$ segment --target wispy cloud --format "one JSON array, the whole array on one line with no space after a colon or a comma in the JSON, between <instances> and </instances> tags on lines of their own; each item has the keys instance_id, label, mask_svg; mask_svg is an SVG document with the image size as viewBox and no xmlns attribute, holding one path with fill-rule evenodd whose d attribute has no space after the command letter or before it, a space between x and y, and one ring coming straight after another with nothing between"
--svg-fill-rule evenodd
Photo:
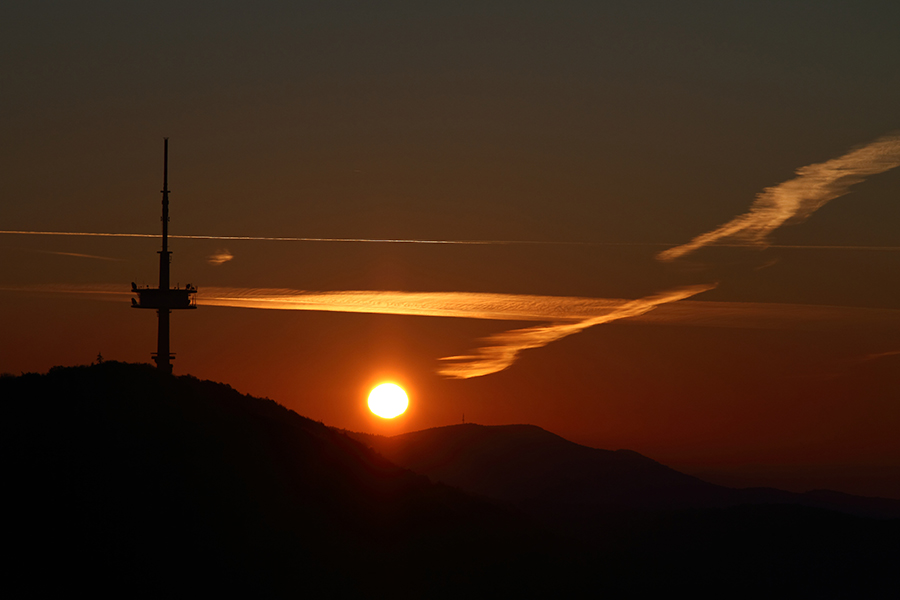
<instances>
[{"instance_id":1,"label":"wispy cloud","mask_svg":"<svg viewBox=\"0 0 900 600\"><path fill-rule=\"evenodd\" d=\"M655 311L632 318L630 322L635 324L699 326L706 327L812 331L841 329L858 331L862 328L877 329L883 333L894 332L900 336L900 310L896 309L806 304L687 300L658 307Z\"/></svg>"},{"instance_id":2,"label":"wispy cloud","mask_svg":"<svg viewBox=\"0 0 900 600\"><path fill-rule=\"evenodd\" d=\"M497 372L511 365L523 350L540 347L593 326L624 319L636 324L766 329L810 330L877 327L881 331L900 332L900 310L800 304L701 301L687 299L713 287L709 284L682 288L635 300L488 293L368 291L311 292L299 290L215 287L201 288L196 296L198 305L258 309L319 311L543 322L548 324L494 334L483 340L483 346L468 355L446 357L438 372L448 377L469 378ZM97 300L126 301L133 294L121 284L33 284L18 286L0 286L0 291L10 292L75 294ZM866 358L894 355L890 352Z\"/></svg>"},{"instance_id":3,"label":"wispy cloud","mask_svg":"<svg viewBox=\"0 0 900 600\"><path fill-rule=\"evenodd\" d=\"M265 309L352 312L362 313L525 321L579 321L603 316L621 309L630 300L487 293L448 292L352 291L314 292L286 289L245 289L221 287L201 288L197 296L198 305Z\"/></svg>"},{"instance_id":4,"label":"wispy cloud","mask_svg":"<svg viewBox=\"0 0 900 600\"><path fill-rule=\"evenodd\" d=\"M341 291L333 292L312 292L299 290L217 287L201 287L197 295L199 305L243 308L345 312L518 321L551 322L555 324L577 324L583 321L620 315L631 305L666 296L670 292L638 300L466 292ZM656 303L652 311L626 315L630 323L735 328L790 329L803 330L840 327L855 329L862 327L878 327L883 331L900 332L900 309L779 303L706 301L673 297L668 303ZM120 284L30 284L26 285L0 285L2 292L73 294L115 301L126 301L133 294L129 288ZM710 286L699 286L700 292Z\"/></svg>"},{"instance_id":5,"label":"wispy cloud","mask_svg":"<svg viewBox=\"0 0 900 600\"><path fill-rule=\"evenodd\" d=\"M78 253L54 251L38 250L33 250L33 252L62 256L93 259L98 260L123 262L125 259L110 257Z\"/></svg>"},{"instance_id":6,"label":"wispy cloud","mask_svg":"<svg viewBox=\"0 0 900 600\"><path fill-rule=\"evenodd\" d=\"M233 255L230 253L228 249L219 249L213 254L207 257L207 261L214 266L218 266L233 259Z\"/></svg>"},{"instance_id":7,"label":"wispy cloud","mask_svg":"<svg viewBox=\"0 0 900 600\"><path fill-rule=\"evenodd\" d=\"M658 306L690 297L715 287L711 285L685 287L668 291L660 294L626 302L605 314L573 322L559 322L495 334L483 340L484 345L473 354L443 358L448 364L438 370L440 374L450 378L465 379L487 375L501 371L513 364L523 350L538 348L593 326L623 319L639 316L652 310Z\"/></svg>"},{"instance_id":8,"label":"wispy cloud","mask_svg":"<svg viewBox=\"0 0 900 600\"><path fill-rule=\"evenodd\" d=\"M508 320L551 321L547 324L495 334L482 341L484 345L473 354L442 358L446 363L437 371L443 376L462 379L483 376L503 370L512 365L522 351L540 347L593 326L642 315L664 304L680 301L710 289L715 285L695 285L676 289L636 300L456 292L366 292L362 291L314 293L291 290L274 290L213 288L198 293L197 304L202 305L291 310L313 310Z\"/></svg>"},{"instance_id":9,"label":"wispy cloud","mask_svg":"<svg viewBox=\"0 0 900 600\"><path fill-rule=\"evenodd\" d=\"M446 357L439 373L447 377L464 379L496 373L512 365L522 351L541 347L593 326L619 320L640 318L660 307L681 301L713 288L715 283L677 288L634 300L449 292L371 292L367 291L317 292L277 289L205 288L196 296L199 305L286 310L308 310L548 322L541 325L494 334L483 340L483 345L471 354ZM852 185L872 175L900 166L900 135L892 134L824 163L810 165L797 170L797 177L760 193L748 212L686 244L663 251L657 256L662 260L672 260L707 245L733 246L764 245L770 233L787 222L805 219L825 203L846 193ZM172 235L180 239L441 244L551 244L555 242L486 240L436 240ZM101 237L157 237L146 234L11 231L0 231L4 234L94 236ZM857 250L861 249L898 250L894 247L809 246L801 248ZM212 264L222 264L234 257L226 249L208 257ZM67 292L115 295L120 293L109 289L73 289ZM683 311L673 311L665 319L690 321ZM690 316L697 308L684 307ZM654 245L654 244L611 244L589 245Z\"/></svg>"},{"instance_id":10,"label":"wispy cloud","mask_svg":"<svg viewBox=\"0 0 900 600\"><path fill-rule=\"evenodd\" d=\"M29 285L6 285L0 286L0 291L9 292L63 294L74 294L83 295L94 299L121 300L133 294L128 288L120 284L31 284Z\"/></svg>"},{"instance_id":11,"label":"wispy cloud","mask_svg":"<svg viewBox=\"0 0 900 600\"><path fill-rule=\"evenodd\" d=\"M312 293L287 290L246 290L239 292L222 288L209 290L198 295L198 304L254 308L333 311L511 320L553 321L549 324L500 333L483 340L485 345L470 355L445 357L446 364L437 371L445 377L461 379L483 376L503 370L512 365L522 351L540 347L593 326L644 314L661 305L682 300L713 288L715 285L700 285L680 288L644 298L632 300L475 293L344 292Z\"/></svg>"},{"instance_id":12,"label":"wispy cloud","mask_svg":"<svg viewBox=\"0 0 900 600\"><path fill-rule=\"evenodd\" d=\"M824 162L803 167L797 170L797 177L773 187L767 188L757 196L749 211L714 230L696 237L688 243L660 252L658 258L664 261L670 261L708 245L716 244L723 240L735 240L741 243L759 246L764 245L769 234L786 223L802 221L829 201L847 193L852 185L863 181L866 177L887 171L900 165L900 134L891 134L864 146L855 149L840 157Z\"/></svg>"},{"instance_id":13,"label":"wispy cloud","mask_svg":"<svg viewBox=\"0 0 900 600\"><path fill-rule=\"evenodd\" d=\"M198 305L259 309L325 311L522 321L550 321L549 324L497 334L484 340L485 345L471 355L446 357L439 373L447 377L463 379L491 374L508 368L523 350L537 348L596 325L642 315L663 304L675 302L711 289L712 284L681 288L636 300L587 298L487 293L368 291L311 292L286 289L241 289L220 287L200 288L196 300ZM126 294L117 286L62 286L29 286L25 288L4 288L8 290L91 294L98 297Z\"/></svg>"}]
</instances>

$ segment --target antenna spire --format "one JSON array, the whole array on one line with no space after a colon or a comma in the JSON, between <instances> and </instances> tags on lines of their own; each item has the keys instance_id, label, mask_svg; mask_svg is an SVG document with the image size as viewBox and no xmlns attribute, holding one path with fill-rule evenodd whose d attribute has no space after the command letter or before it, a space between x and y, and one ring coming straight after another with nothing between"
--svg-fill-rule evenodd
<instances>
[{"instance_id":1,"label":"antenna spire","mask_svg":"<svg viewBox=\"0 0 900 600\"><path fill-rule=\"evenodd\" d=\"M164 152L162 206L162 248L159 252L160 257L159 268L159 288L139 287L132 283L132 292L137 294L138 298L131 301L134 308L151 308L157 310L159 322L158 330L157 351L151 355L159 370L168 373L172 372L172 360L176 357L170 352L169 337L170 312L174 309L196 309L196 304L192 295L196 293L196 288L188 284L184 289L170 288L170 275L171 253L168 249L169 193L167 180L168 176L168 138L164 138Z\"/></svg>"}]
</instances>

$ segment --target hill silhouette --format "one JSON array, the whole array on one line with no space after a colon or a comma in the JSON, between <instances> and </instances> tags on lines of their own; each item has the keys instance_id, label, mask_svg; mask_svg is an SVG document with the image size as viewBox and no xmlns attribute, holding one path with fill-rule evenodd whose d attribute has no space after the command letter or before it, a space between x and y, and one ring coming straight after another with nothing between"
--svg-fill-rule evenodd
<instances>
[{"instance_id":1,"label":"hill silhouette","mask_svg":"<svg viewBox=\"0 0 900 600\"><path fill-rule=\"evenodd\" d=\"M474 424L463 424L436 428L389 437L351 432L346 433L368 445L396 464L451 486L516 505L532 513L549 517L561 514L582 518L581 514L589 510L592 515L611 510L717 508L747 505L795 505L832 510L860 516L891 519L900 517L900 500L860 497L824 490L798 494L770 488L735 489L709 483L677 471L631 450L602 450L579 445L533 425L486 426Z\"/></svg>"},{"instance_id":2,"label":"hill silhouette","mask_svg":"<svg viewBox=\"0 0 900 600\"><path fill-rule=\"evenodd\" d=\"M552 532L527 515L531 507L508 500L522 493L537 505L562 498L564 510L576 515L565 493L566 481L578 481L576 466L542 489L527 478L490 484L508 496L503 500L471 495L397 465L360 442L265 399L243 395L224 384L162 374L149 366L107 362L89 367L53 368L49 373L0 378L0 449L4 458L5 508L4 542L13 555L3 563L3 588L12 597L87 590L93 595L143 597L225 594L232 596L273 597L303 596L430 597L603 594L617 596L686 590L696 597L865 594L892 584L897 557L898 522L861 518L803 506L672 509L648 504L625 519L584 520L579 536L564 527ZM459 461L446 472L484 482L510 472L545 477L558 468L540 458L540 444L570 444L538 428L513 428L517 440L535 440L532 451L508 442L485 442L481 456L465 467ZM699 483L635 453L614 452L609 472L625 487L606 495L617 502L664 480L690 497ZM416 444L423 458L444 448L449 456L460 456L451 437L445 441L420 439Z\"/></svg>"},{"instance_id":3,"label":"hill silhouette","mask_svg":"<svg viewBox=\"0 0 900 600\"><path fill-rule=\"evenodd\" d=\"M544 548L548 540L510 513L396 466L356 441L270 401L243 395L224 384L161 374L150 366L107 362L90 367L54 368L47 374L0 379L3 413L1 433L7 508L16 521L5 532L7 547L18 548L12 573L21 577L13 595L42 589L99 588L125 596L177 596L240 591L254 597L298 593L410 593L414 589L429 596L492 578L529 560L528 549Z\"/></svg>"},{"instance_id":4,"label":"hill silhouette","mask_svg":"<svg viewBox=\"0 0 900 600\"><path fill-rule=\"evenodd\" d=\"M900 501L859 497L823 490L799 494L768 488L733 489L704 482L630 450L602 450L582 446L532 425L487 426L462 423L389 437L346 432L397 464L441 482L522 510L558 532L589 542L597 557L616 562L624 577L649 578L636 585L658 592L685 585L700 596L755 597L759 594L829 597L882 596L885 589L896 589L891 564L900 558L900 542L893 537L900 532Z\"/></svg>"}]
</instances>

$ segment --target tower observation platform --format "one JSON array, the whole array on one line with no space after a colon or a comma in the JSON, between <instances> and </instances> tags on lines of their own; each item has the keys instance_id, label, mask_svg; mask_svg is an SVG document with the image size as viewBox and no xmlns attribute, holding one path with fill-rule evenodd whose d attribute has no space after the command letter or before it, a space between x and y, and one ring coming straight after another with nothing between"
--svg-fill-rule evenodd
<instances>
[{"instance_id":1,"label":"tower observation platform","mask_svg":"<svg viewBox=\"0 0 900 600\"><path fill-rule=\"evenodd\" d=\"M197 309L194 295L198 289L189 284L183 288L170 286L170 276L171 254L167 246L169 216L168 211L169 203L167 181L168 138L164 138L164 177L162 195L162 249L158 252L160 256L159 269L159 287L139 286L132 282L132 292L138 296L131 300L133 308L156 309L158 314L158 341L157 352L150 354L160 371L172 373L172 361L176 356L170 352L169 323L171 310Z\"/></svg>"}]
</instances>

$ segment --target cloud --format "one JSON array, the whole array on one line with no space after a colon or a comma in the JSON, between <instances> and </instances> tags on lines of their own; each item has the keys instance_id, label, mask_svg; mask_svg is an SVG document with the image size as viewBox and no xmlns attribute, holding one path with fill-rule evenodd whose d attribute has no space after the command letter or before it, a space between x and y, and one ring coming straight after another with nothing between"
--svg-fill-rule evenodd
<instances>
[{"instance_id":1,"label":"cloud","mask_svg":"<svg viewBox=\"0 0 900 600\"><path fill-rule=\"evenodd\" d=\"M540 347L593 326L624 319L637 325L645 324L783 330L802 330L878 328L880 332L900 332L900 310L799 304L701 301L687 299L713 287L709 284L676 289L636 300L487 293L367 291L312 292L288 289L255 289L219 287L200 288L197 299L198 305L258 309L319 311L543 322L548 324L498 333L483 340L483 346L468 355L446 357L438 372L450 378L470 378L497 372L513 364L521 351ZM95 284L79 285L53 284L33 285L0 287L0 291L11 292L76 294L98 300L125 302L132 292L120 284Z\"/></svg>"},{"instance_id":2,"label":"cloud","mask_svg":"<svg viewBox=\"0 0 900 600\"><path fill-rule=\"evenodd\" d=\"M650 311L658 306L690 297L715 287L712 284L686 287L668 291L660 294L626 302L605 314L573 322L561 322L504 332L490 336L484 340L485 344L472 355L455 356L443 358L449 364L439 369L438 373L448 378L465 379L487 375L501 371L512 365L523 350L538 348L593 326L618 320L638 316Z\"/></svg>"},{"instance_id":3,"label":"cloud","mask_svg":"<svg viewBox=\"0 0 900 600\"><path fill-rule=\"evenodd\" d=\"M644 314L663 304L678 301L711 289L712 284L681 288L636 300L484 293L442 292L358 291L314 292L286 289L249 289L218 287L202 288L197 292L197 305L278 310L302 310L521 321L551 321L550 324L497 334L486 339L486 345L473 355L445 357L446 364L438 370L440 374L453 378L468 378L486 375L505 369L513 363L521 351L542 346L595 325ZM75 293L107 298L129 294L119 285L46 285L21 287L0 287L0 290Z\"/></svg>"},{"instance_id":4,"label":"cloud","mask_svg":"<svg viewBox=\"0 0 900 600\"><path fill-rule=\"evenodd\" d=\"M239 307L299 310L328 310L332 311L475 318L502 320L528 320L555 321L549 324L504 332L486 338L484 346L471 355L445 357L446 364L437 371L445 377L463 379L487 375L503 370L512 365L523 350L538 348L592 326L641 315L661 305L682 300L713 288L715 285L698 285L680 288L644 298L632 300L452 292L435 293L383 292L345 292L313 293L288 290L244 290L236 293L232 290L216 288L198 294L197 304Z\"/></svg>"},{"instance_id":5,"label":"cloud","mask_svg":"<svg viewBox=\"0 0 900 600\"><path fill-rule=\"evenodd\" d=\"M696 237L688 243L668 249L658 254L659 260L670 261L703 247L727 239L736 240L741 243L757 246L765 245L768 234L787 223L802 221L829 201L846 194L851 186L864 180L868 176L884 172L900 165L900 134L895 133L881 138L867 145L855 149L840 157L821 163L806 166L797 170L797 177L773 187L767 188L757 196L749 211L714 230Z\"/></svg>"},{"instance_id":6,"label":"cloud","mask_svg":"<svg viewBox=\"0 0 900 600\"><path fill-rule=\"evenodd\" d=\"M217 266L225 263L233 259L233 255L226 249L219 249L213 254L207 257L207 261L212 265Z\"/></svg>"},{"instance_id":7,"label":"cloud","mask_svg":"<svg viewBox=\"0 0 900 600\"><path fill-rule=\"evenodd\" d=\"M351 291L315 292L287 289L249 289L218 287L200 288L197 297L197 305L266 309L328 311L442 317L454 317L499 320L534 321L579 321L609 314L628 304L630 300L487 293L451 292Z\"/></svg>"},{"instance_id":8,"label":"cloud","mask_svg":"<svg viewBox=\"0 0 900 600\"><path fill-rule=\"evenodd\" d=\"M169 239L235 241L319 242L332 243L416 244L433 245L508 245L567 246L600 247L666 247L674 244L661 242L604 242L525 240L453 240L354 238L273 237L253 236L183 235L168 234ZM160 239L160 234L102 232L76 232L13 230L0 230L0 235L19 235L42 236L123 238L143 238ZM896 252L900 251L900 246L823 245L801 245L769 244L769 247L804 250L835 250ZM720 243L716 246L741 248L750 247L758 247L758 243Z\"/></svg>"},{"instance_id":9,"label":"cloud","mask_svg":"<svg viewBox=\"0 0 900 600\"><path fill-rule=\"evenodd\" d=\"M803 304L748 302L731 302L686 300L659 307L653 311L633 318L629 322L635 324L755 329L813 331L842 329L848 331L858 331L862 329L876 329L882 333L893 332L900 336L900 309Z\"/></svg>"},{"instance_id":10,"label":"cloud","mask_svg":"<svg viewBox=\"0 0 900 600\"><path fill-rule=\"evenodd\" d=\"M620 318L629 306L648 299L638 300L464 292L428 292L364 291L314 292L298 290L216 287L201 287L197 295L198 305L263 309L344 312L518 321L551 322L555 324L578 324L583 321L608 317ZM676 298L667 303L656 303L651 311L625 316L634 324L794 330L814 330L841 327L852 330L877 326L882 332L900 332L900 309L780 303L708 301ZM133 293L123 284L31 284L27 285L0 285L1 292L72 294L125 303Z\"/></svg>"},{"instance_id":11,"label":"cloud","mask_svg":"<svg viewBox=\"0 0 900 600\"><path fill-rule=\"evenodd\" d=\"M288 310L310 310L511 320L550 321L542 325L498 333L483 340L483 345L471 354L446 357L438 372L446 377L464 379L491 374L509 368L524 350L538 348L593 326L623 319L638 318L661 306L681 301L713 288L716 283L677 288L635 300L603 299L453 292L308 292L295 290L208 288L197 294L197 303L201 305ZM748 212L686 244L667 249L657 256L668 262L709 244L744 246L765 245L769 234L786 223L802 221L829 201L847 193L850 187L870 176L900 166L900 134L891 134L829 161L800 168L795 178L759 193ZM380 240L351 238L271 238L208 236L171 236L189 239L214 239L445 244L509 244L538 242L443 240ZM0 233L40 235L76 235L122 237L154 237L143 234L0 231ZM219 265L232 259L231 253L224 249L209 257L210 264ZM891 246L881 250L897 250ZM679 316L677 311L667 317Z\"/></svg>"},{"instance_id":12,"label":"cloud","mask_svg":"<svg viewBox=\"0 0 900 600\"><path fill-rule=\"evenodd\" d=\"M125 259L110 257L78 253L54 251L36 250L32 250L36 252L61 256L65 256L81 258L85 258L108 261L114 261L121 262Z\"/></svg>"}]
</instances>

